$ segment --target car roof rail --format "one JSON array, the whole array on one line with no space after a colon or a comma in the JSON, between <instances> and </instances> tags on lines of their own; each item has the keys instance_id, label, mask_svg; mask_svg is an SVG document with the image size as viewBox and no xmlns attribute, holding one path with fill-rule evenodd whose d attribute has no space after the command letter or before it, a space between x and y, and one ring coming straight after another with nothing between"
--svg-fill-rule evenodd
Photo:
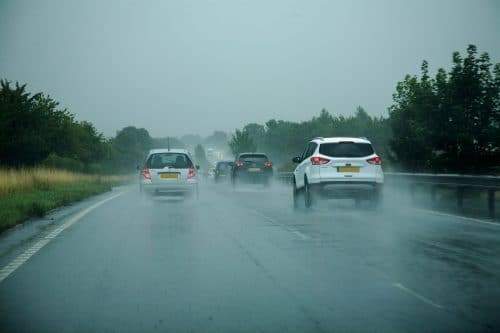
<instances>
[{"instance_id":1,"label":"car roof rail","mask_svg":"<svg viewBox=\"0 0 500 333\"><path fill-rule=\"evenodd\" d=\"M316 137L311 140L322 140L325 138L321 137Z\"/></svg>"}]
</instances>

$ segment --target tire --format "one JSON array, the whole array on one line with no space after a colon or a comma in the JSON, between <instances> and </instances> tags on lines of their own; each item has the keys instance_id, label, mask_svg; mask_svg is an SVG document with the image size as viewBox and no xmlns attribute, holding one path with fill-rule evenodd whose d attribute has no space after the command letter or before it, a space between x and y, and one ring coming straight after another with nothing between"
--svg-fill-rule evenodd
<instances>
[{"instance_id":1,"label":"tire","mask_svg":"<svg viewBox=\"0 0 500 333\"><path fill-rule=\"evenodd\" d=\"M292 182L292 189L293 203L293 207L295 210L299 208L299 191L296 187L295 177L294 180Z\"/></svg>"},{"instance_id":2,"label":"tire","mask_svg":"<svg viewBox=\"0 0 500 333\"><path fill-rule=\"evenodd\" d=\"M306 208L311 208L313 204L313 195L310 187L307 181L307 179L305 179L304 184L304 203Z\"/></svg>"}]
</instances>

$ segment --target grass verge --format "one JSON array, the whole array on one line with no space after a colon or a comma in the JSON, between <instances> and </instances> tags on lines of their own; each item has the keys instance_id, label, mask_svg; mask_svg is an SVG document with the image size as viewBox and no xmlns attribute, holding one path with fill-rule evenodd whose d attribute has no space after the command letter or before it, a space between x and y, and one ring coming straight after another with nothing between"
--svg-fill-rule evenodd
<instances>
[{"instance_id":1,"label":"grass verge","mask_svg":"<svg viewBox=\"0 0 500 333\"><path fill-rule=\"evenodd\" d=\"M32 217L41 217L51 210L91 196L111 190L112 186L127 182L131 178L127 176L93 176L54 170L38 169L30 170L8 171L0 172L0 233Z\"/></svg>"}]
</instances>

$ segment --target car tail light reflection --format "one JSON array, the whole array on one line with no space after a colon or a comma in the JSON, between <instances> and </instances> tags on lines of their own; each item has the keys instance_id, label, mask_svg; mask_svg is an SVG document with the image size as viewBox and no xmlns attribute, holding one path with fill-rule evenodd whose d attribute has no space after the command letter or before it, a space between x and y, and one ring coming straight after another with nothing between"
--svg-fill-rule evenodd
<instances>
[{"instance_id":1,"label":"car tail light reflection","mask_svg":"<svg viewBox=\"0 0 500 333\"><path fill-rule=\"evenodd\" d=\"M266 162L265 161L264 166L269 168L272 167L272 163L270 162Z\"/></svg>"},{"instance_id":2,"label":"car tail light reflection","mask_svg":"<svg viewBox=\"0 0 500 333\"><path fill-rule=\"evenodd\" d=\"M236 167L239 168L243 166L243 162L239 161L238 160L235 164Z\"/></svg>"},{"instance_id":3,"label":"car tail light reflection","mask_svg":"<svg viewBox=\"0 0 500 333\"><path fill-rule=\"evenodd\" d=\"M372 158L367 160L368 163L370 164L377 165L381 165L382 163L382 161L380 157L378 156Z\"/></svg>"},{"instance_id":4,"label":"car tail light reflection","mask_svg":"<svg viewBox=\"0 0 500 333\"><path fill-rule=\"evenodd\" d=\"M196 176L196 169L194 168L190 168L188 172L187 178L190 179Z\"/></svg>"},{"instance_id":5,"label":"car tail light reflection","mask_svg":"<svg viewBox=\"0 0 500 333\"><path fill-rule=\"evenodd\" d=\"M148 180L151 180L151 175L148 169L144 169L142 172L143 177Z\"/></svg>"},{"instance_id":6,"label":"car tail light reflection","mask_svg":"<svg viewBox=\"0 0 500 333\"><path fill-rule=\"evenodd\" d=\"M319 165L326 164L330 162L330 160L322 157L316 156L310 158L312 165Z\"/></svg>"}]
</instances>

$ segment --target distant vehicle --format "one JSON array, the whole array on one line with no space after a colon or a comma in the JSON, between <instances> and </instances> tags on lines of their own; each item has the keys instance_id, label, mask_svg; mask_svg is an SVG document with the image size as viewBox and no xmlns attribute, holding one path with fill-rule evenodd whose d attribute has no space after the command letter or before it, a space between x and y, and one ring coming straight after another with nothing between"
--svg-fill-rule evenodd
<instances>
[{"instance_id":1,"label":"distant vehicle","mask_svg":"<svg viewBox=\"0 0 500 333\"><path fill-rule=\"evenodd\" d=\"M145 163L140 175L140 188L141 192L153 194L174 195L195 195L197 198L199 193L198 186L198 180L197 171L199 167L194 165L192 156L187 150L181 149L153 149L148 154Z\"/></svg>"},{"instance_id":2,"label":"distant vehicle","mask_svg":"<svg viewBox=\"0 0 500 333\"><path fill-rule=\"evenodd\" d=\"M305 206L310 207L317 198L354 198L357 206L362 199L369 199L375 207L380 203L381 199L384 177L381 165L381 158L376 154L370 141L364 138L342 137L333 137L329 138L317 138L310 141L301 156L293 158L293 162L298 163L293 176L293 195L294 207L298 207L299 193L303 192Z\"/></svg>"},{"instance_id":3,"label":"distant vehicle","mask_svg":"<svg viewBox=\"0 0 500 333\"><path fill-rule=\"evenodd\" d=\"M231 180L234 187L239 182L260 183L268 186L273 176L273 168L271 163L266 155L261 153L240 153L237 157L234 163L231 175Z\"/></svg>"},{"instance_id":4,"label":"distant vehicle","mask_svg":"<svg viewBox=\"0 0 500 333\"><path fill-rule=\"evenodd\" d=\"M209 170L208 168L207 176L208 180L212 181L213 180L215 179L215 175L216 169L214 168L210 168Z\"/></svg>"},{"instance_id":5,"label":"distant vehicle","mask_svg":"<svg viewBox=\"0 0 500 333\"><path fill-rule=\"evenodd\" d=\"M226 182L230 181L232 169L234 164L232 161L221 161L216 164L214 178L215 183L219 183Z\"/></svg>"}]
</instances>

